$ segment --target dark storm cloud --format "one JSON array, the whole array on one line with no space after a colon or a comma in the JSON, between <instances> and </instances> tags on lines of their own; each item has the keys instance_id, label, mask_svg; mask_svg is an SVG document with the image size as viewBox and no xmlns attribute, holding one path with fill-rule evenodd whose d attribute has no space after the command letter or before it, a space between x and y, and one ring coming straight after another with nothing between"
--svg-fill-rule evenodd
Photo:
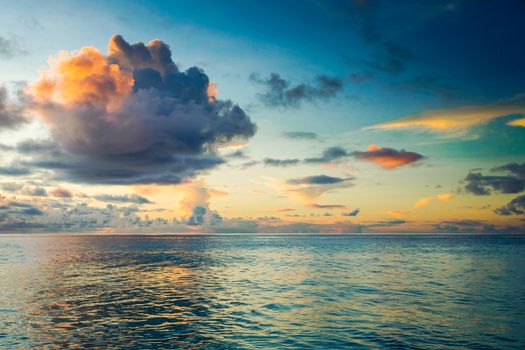
<instances>
[{"instance_id":1,"label":"dark storm cloud","mask_svg":"<svg viewBox=\"0 0 525 350\"><path fill-rule=\"evenodd\" d=\"M23 115L23 108L18 104L12 101L10 101L7 89L4 87L0 87L0 130L5 129L12 129L17 127L27 122Z\"/></svg>"},{"instance_id":2,"label":"dark storm cloud","mask_svg":"<svg viewBox=\"0 0 525 350\"><path fill-rule=\"evenodd\" d=\"M121 36L117 35L110 39L108 56L104 55L94 48L84 48L76 54L59 61L61 79L53 82L43 78L32 86L33 96L33 107L45 116L44 120L51 129L54 147L39 149L39 144L25 145L25 152L34 154L29 163L35 166L53 170L58 179L83 182L117 184L150 183L178 183L225 162L216 152L217 147L239 139L248 139L256 133L256 127L242 109L230 101L217 100L215 95L208 96L209 78L199 67L192 67L182 72L173 61L169 47L160 40L155 40L146 45L142 43L130 45ZM93 70L85 79L80 79L71 72L86 62L97 62L91 66ZM52 99L53 94L63 94L71 99L67 104ZM82 86L87 86L90 93L83 93Z\"/></svg>"},{"instance_id":3,"label":"dark storm cloud","mask_svg":"<svg viewBox=\"0 0 525 350\"><path fill-rule=\"evenodd\" d=\"M343 158L350 156L350 155L347 151L340 147L331 147L324 150L320 157L308 158L307 158L303 161L306 163L327 163L342 159Z\"/></svg>"},{"instance_id":4,"label":"dark storm cloud","mask_svg":"<svg viewBox=\"0 0 525 350\"><path fill-rule=\"evenodd\" d=\"M314 176L310 176L299 178L291 179L287 181L288 184L295 185L307 184L310 185L320 185L335 184L344 182L353 178L345 178L333 177L326 175L316 175Z\"/></svg>"},{"instance_id":5,"label":"dark storm cloud","mask_svg":"<svg viewBox=\"0 0 525 350\"><path fill-rule=\"evenodd\" d=\"M336 96L339 92L343 90L343 84L342 80L336 77L331 77L323 75L319 75L315 77L315 81L311 83L302 83L295 85L284 79L278 73L271 73L270 78L260 78L258 74L252 73L249 80L265 88L265 92L257 95L261 102L268 107L298 108L303 101L314 102L321 100L325 100Z\"/></svg>"},{"instance_id":6,"label":"dark storm cloud","mask_svg":"<svg viewBox=\"0 0 525 350\"><path fill-rule=\"evenodd\" d=\"M310 140L317 139L318 135L316 133L312 132L309 132L298 131L294 132L286 132L285 131L284 136L291 139L301 139Z\"/></svg>"},{"instance_id":7,"label":"dark storm cloud","mask_svg":"<svg viewBox=\"0 0 525 350\"><path fill-rule=\"evenodd\" d=\"M102 195L97 195L93 197L97 200L105 202L118 202L125 203L146 204L152 204L152 202L148 199L144 197L137 195L116 195L100 194Z\"/></svg>"},{"instance_id":8,"label":"dark storm cloud","mask_svg":"<svg viewBox=\"0 0 525 350\"><path fill-rule=\"evenodd\" d=\"M521 195L513 199L508 203L504 206L495 210L495 213L499 215L505 216L510 215L521 215L525 214L525 195Z\"/></svg>"},{"instance_id":9,"label":"dark storm cloud","mask_svg":"<svg viewBox=\"0 0 525 350\"><path fill-rule=\"evenodd\" d=\"M296 165L300 163L300 159L281 159L265 158L262 163L266 166L286 167L289 166Z\"/></svg>"},{"instance_id":10,"label":"dark storm cloud","mask_svg":"<svg viewBox=\"0 0 525 350\"><path fill-rule=\"evenodd\" d=\"M350 212L346 213L344 213L340 214L343 216L347 216L354 217L358 215L360 213L360 209L358 208L355 209Z\"/></svg>"},{"instance_id":11,"label":"dark storm cloud","mask_svg":"<svg viewBox=\"0 0 525 350\"><path fill-rule=\"evenodd\" d=\"M466 192L476 195L489 195L493 193L518 193L525 190L525 163L521 164L515 163L511 163L490 169L494 172L507 172L508 175L499 176L493 175L484 175L480 172L470 172L464 180L466 184L465 184L464 188Z\"/></svg>"}]
</instances>

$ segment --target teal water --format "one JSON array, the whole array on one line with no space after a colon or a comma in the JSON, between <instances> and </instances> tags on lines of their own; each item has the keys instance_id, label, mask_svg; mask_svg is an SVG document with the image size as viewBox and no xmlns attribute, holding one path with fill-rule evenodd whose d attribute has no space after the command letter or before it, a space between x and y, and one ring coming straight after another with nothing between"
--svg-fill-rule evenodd
<instances>
[{"instance_id":1,"label":"teal water","mask_svg":"<svg viewBox=\"0 0 525 350\"><path fill-rule=\"evenodd\" d=\"M38 348L165 349L169 348L214 349L329 349L354 348L445 349L525 349L525 237L515 236L183 236L150 236L0 235L0 348Z\"/></svg>"}]
</instances>

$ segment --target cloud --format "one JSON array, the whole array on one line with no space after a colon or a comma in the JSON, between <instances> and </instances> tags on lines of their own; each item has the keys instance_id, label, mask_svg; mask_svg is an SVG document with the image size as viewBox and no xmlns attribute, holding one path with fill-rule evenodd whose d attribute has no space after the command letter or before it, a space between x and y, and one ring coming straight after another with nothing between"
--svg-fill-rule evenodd
<instances>
[{"instance_id":1,"label":"cloud","mask_svg":"<svg viewBox=\"0 0 525 350\"><path fill-rule=\"evenodd\" d=\"M318 135L316 133L312 132L307 132L298 131L294 132L286 132L285 131L284 136L291 139L304 139L308 140L317 139Z\"/></svg>"},{"instance_id":2,"label":"cloud","mask_svg":"<svg viewBox=\"0 0 525 350\"><path fill-rule=\"evenodd\" d=\"M388 85L391 89L396 90L404 90L411 93L428 92L440 97L445 100L451 100L457 97L457 90L445 84L441 83L439 78L435 76L429 75L420 75L405 81L389 83Z\"/></svg>"},{"instance_id":3,"label":"cloud","mask_svg":"<svg viewBox=\"0 0 525 350\"><path fill-rule=\"evenodd\" d=\"M266 166L270 166L285 167L299 164L301 160L297 159L281 159L265 158L262 163Z\"/></svg>"},{"instance_id":4,"label":"cloud","mask_svg":"<svg viewBox=\"0 0 525 350\"><path fill-rule=\"evenodd\" d=\"M10 182L7 182L0 184L0 188L4 191L9 192L15 192L23 188L23 185L18 183Z\"/></svg>"},{"instance_id":5,"label":"cloud","mask_svg":"<svg viewBox=\"0 0 525 350\"><path fill-rule=\"evenodd\" d=\"M303 101L314 102L329 99L335 97L339 92L343 90L343 84L342 80L338 78L321 75L316 76L314 83L302 83L292 86L290 82L284 79L278 73L271 73L270 77L265 79L254 73L249 76L251 81L265 88L265 92L257 95L261 102L267 107L298 108Z\"/></svg>"},{"instance_id":6,"label":"cloud","mask_svg":"<svg viewBox=\"0 0 525 350\"><path fill-rule=\"evenodd\" d=\"M489 195L494 192L505 193L518 193L524 191L525 187L525 163L521 164L515 163L511 163L491 169L494 172L506 172L510 174L503 176L484 175L480 172L470 172L464 180L465 184L464 188L466 192L476 195Z\"/></svg>"},{"instance_id":7,"label":"cloud","mask_svg":"<svg viewBox=\"0 0 525 350\"><path fill-rule=\"evenodd\" d=\"M449 193L445 193L443 194L439 194L438 193L437 198L439 201L446 202L452 200L455 196L453 194Z\"/></svg>"},{"instance_id":8,"label":"cloud","mask_svg":"<svg viewBox=\"0 0 525 350\"><path fill-rule=\"evenodd\" d=\"M360 212L360 209L358 208L355 209L350 212L340 214L343 216L348 216L353 217L357 216Z\"/></svg>"},{"instance_id":9,"label":"cloud","mask_svg":"<svg viewBox=\"0 0 525 350\"><path fill-rule=\"evenodd\" d=\"M191 226L195 226L208 225L212 226L221 223L223 219L217 212L211 211L207 208L203 206L196 206L192 211L191 215L187 221L187 224Z\"/></svg>"},{"instance_id":10,"label":"cloud","mask_svg":"<svg viewBox=\"0 0 525 350\"><path fill-rule=\"evenodd\" d=\"M299 178L291 179L287 181L290 184L294 185L313 184L317 185L332 184L341 183L351 179L353 178L345 178L333 177L325 175L316 175L314 176L310 176Z\"/></svg>"},{"instance_id":11,"label":"cloud","mask_svg":"<svg viewBox=\"0 0 525 350\"><path fill-rule=\"evenodd\" d=\"M466 181L465 190L469 193L476 195L489 195L494 191L504 193L518 193L524 190L524 181L512 176L485 176L478 172L479 173L469 173L464 180Z\"/></svg>"},{"instance_id":12,"label":"cloud","mask_svg":"<svg viewBox=\"0 0 525 350\"><path fill-rule=\"evenodd\" d=\"M401 219L406 217L407 216L407 212L396 210L389 210L388 213L388 215L397 219Z\"/></svg>"},{"instance_id":13,"label":"cloud","mask_svg":"<svg viewBox=\"0 0 525 350\"><path fill-rule=\"evenodd\" d=\"M23 229L34 227L42 227L34 223L38 218L44 214L41 210L31 204L23 202L8 200L7 198L0 196L0 231L5 231L18 228Z\"/></svg>"},{"instance_id":14,"label":"cloud","mask_svg":"<svg viewBox=\"0 0 525 350\"><path fill-rule=\"evenodd\" d=\"M137 195L116 195L100 194L102 195L97 195L92 198L94 198L99 201L108 202L133 203L138 204L153 204L150 200L145 197L144 197Z\"/></svg>"},{"instance_id":15,"label":"cloud","mask_svg":"<svg viewBox=\"0 0 525 350\"><path fill-rule=\"evenodd\" d=\"M511 126L520 127L525 127L525 118L518 118L520 119L515 119L508 122L507 125Z\"/></svg>"},{"instance_id":16,"label":"cloud","mask_svg":"<svg viewBox=\"0 0 525 350\"><path fill-rule=\"evenodd\" d=\"M185 212L191 214L195 207L201 206L206 208L209 206L209 202L211 198L211 194L207 187L200 183L195 183L197 184L185 186L186 187L182 188L183 194L183 198L180 200L179 205Z\"/></svg>"},{"instance_id":17,"label":"cloud","mask_svg":"<svg viewBox=\"0 0 525 350\"><path fill-rule=\"evenodd\" d=\"M32 172L27 168L25 168L13 166L10 166L6 167L0 167L0 175L11 176L21 176L28 175Z\"/></svg>"},{"instance_id":18,"label":"cloud","mask_svg":"<svg viewBox=\"0 0 525 350\"><path fill-rule=\"evenodd\" d=\"M374 75L368 72L354 72L348 74L348 79L353 83L360 84L371 80L374 79Z\"/></svg>"},{"instance_id":19,"label":"cloud","mask_svg":"<svg viewBox=\"0 0 525 350\"><path fill-rule=\"evenodd\" d=\"M520 195L512 200L504 206L499 208L495 209L495 213L499 215L505 216L512 215L521 215L525 214L525 195Z\"/></svg>"},{"instance_id":20,"label":"cloud","mask_svg":"<svg viewBox=\"0 0 525 350\"><path fill-rule=\"evenodd\" d=\"M317 199L327 193L338 190L351 187L353 186L352 180L354 180L354 177L343 178L324 175L316 175L299 178L295 178L284 181L273 179L267 179L265 183L286 195L298 201L304 205L310 207L321 208L316 202Z\"/></svg>"},{"instance_id":21,"label":"cloud","mask_svg":"<svg viewBox=\"0 0 525 350\"><path fill-rule=\"evenodd\" d=\"M448 109L431 110L420 113L408 115L396 120L374 125L365 129L380 129L384 130L407 129L415 129L424 130L441 133L448 133L452 131L461 132L478 125L486 124L495 119L511 115L519 115L525 113L525 106L515 105L492 105L490 106L484 106L464 107Z\"/></svg>"},{"instance_id":22,"label":"cloud","mask_svg":"<svg viewBox=\"0 0 525 350\"><path fill-rule=\"evenodd\" d=\"M14 129L27 122L27 120L23 114L23 109L21 105L10 101L8 92L5 87L0 87L0 130L5 129Z\"/></svg>"},{"instance_id":23,"label":"cloud","mask_svg":"<svg viewBox=\"0 0 525 350\"><path fill-rule=\"evenodd\" d=\"M127 207L121 208L108 204L106 208L99 208L91 207L86 204L79 204L71 205L51 201L38 208L28 203L20 202L15 203L11 202L4 206L8 208L3 210L6 215L0 215L0 231L52 231L59 232L68 231L72 232L91 231L97 231L102 229L119 230L124 230L128 231L134 227L142 232L149 226L153 226L157 221L148 219L142 220L136 215L137 208L131 207Z\"/></svg>"},{"instance_id":24,"label":"cloud","mask_svg":"<svg viewBox=\"0 0 525 350\"><path fill-rule=\"evenodd\" d=\"M386 169L394 169L399 167L417 162L423 159L425 157L420 154L413 152L403 150L397 150L390 148L385 148L374 145L370 145L367 151L362 152L358 151L352 152L351 155L360 160L374 163Z\"/></svg>"},{"instance_id":25,"label":"cloud","mask_svg":"<svg viewBox=\"0 0 525 350\"><path fill-rule=\"evenodd\" d=\"M433 225L436 232L455 233L468 233L483 232L487 232L490 227L485 222L470 220L446 220L439 223Z\"/></svg>"},{"instance_id":26,"label":"cloud","mask_svg":"<svg viewBox=\"0 0 525 350\"><path fill-rule=\"evenodd\" d=\"M391 42L384 42L379 44L379 47L381 47L382 51L371 56L371 58L365 61L368 66L378 71L394 75L404 71L406 62L414 58L414 55L411 50Z\"/></svg>"},{"instance_id":27,"label":"cloud","mask_svg":"<svg viewBox=\"0 0 525 350\"><path fill-rule=\"evenodd\" d=\"M62 198L72 198L73 196L72 192L66 189L61 187L58 187L49 192L53 197Z\"/></svg>"},{"instance_id":28,"label":"cloud","mask_svg":"<svg viewBox=\"0 0 525 350\"><path fill-rule=\"evenodd\" d=\"M21 55L26 53L26 51L22 49L20 45L19 46L19 41L17 37L6 38L0 35L0 58L6 59L10 59L16 56Z\"/></svg>"},{"instance_id":29,"label":"cloud","mask_svg":"<svg viewBox=\"0 0 525 350\"><path fill-rule=\"evenodd\" d=\"M31 196L41 197L45 197L48 195L46 189L45 189L41 187L32 187L28 188L24 188L21 194Z\"/></svg>"},{"instance_id":30,"label":"cloud","mask_svg":"<svg viewBox=\"0 0 525 350\"><path fill-rule=\"evenodd\" d=\"M0 184L1 189L6 192L15 193L21 195L29 196L46 197L47 193L46 189L42 187L32 187L24 185L20 183L8 182Z\"/></svg>"},{"instance_id":31,"label":"cloud","mask_svg":"<svg viewBox=\"0 0 525 350\"><path fill-rule=\"evenodd\" d=\"M414 58L414 54L407 48L401 46L386 38L384 34L380 32L377 22L380 1L370 0L368 1L354 1L352 10L353 16L358 21L360 28L360 34L365 41L379 49L379 51L373 54L370 59L364 62L370 67L381 72L391 74L398 74L405 70L405 66L408 61Z\"/></svg>"},{"instance_id":32,"label":"cloud","mask_svg":"<svg viewBox=\"0 0 525 350\"><path fill-rule=\"evenodd\" d=\"M432 199L432 197L424 197L419 199L415 202L414 207L415 209L420 208L429 204Z\"/></svg>"},{"instance_id":33,"label":"cloud","mask_svg":"<svg viewBox=\"0 0 525 350\"><path fill-rule=\"evenodd\" d=\"M308 205L308 207L316 209L326 209L331 210L340 209L344 209L348 208L344 205L336 204L320 204L315 203Z\"/></svg>"},{"instance_id":34,"label":"cloud","mask_svg":"<svg viewBox=\"0 0 525 350\"><path fill-rule=\"evenodd\" d=\"M327 163L337 161L343 158L350 156L350 155L345 149L335 146L337 147L330 147L324 150L320 157L307 158L303 161L306 163Z\"/></svg>"},{"instance_id":35,"label":"cloud","mask_svg":"<svg viewBox=\"0 0 525 350\"><path fill-rule=\"evenodd\" d=\"M245 152L241 150L237 150L233 152L225 155L226 158L245 159L249 157L244 153Z\"/></svg>"},{"instance_id":36,"label":"cloud","mask_svg":"<svg viewBox=\"0 0 525 350\"><path fill-rule=\"evenodd\" d=\"M494 172L504 172L506 171L510 173L516 177L520 179L525 180L525 163L520 164L516 163L509 163L504 165L492 168L493 173Z\"/></svg>"},{"instance_id":37,"label":"cloud","mask_svg":"<svg viewBox=\"0 0 525 350\"><path fill-rule=\"evenodd\" d=\"M118 34L111 38L107 56L91 46L72 53L62 52L59 56L50 60L50 66L30 88L32 100L31 108L51 130L52 144L56 151L53 157L35 154L31 164L54 171L59 179L83 182L118 184L163 183L180 183L224 162L217 154L216 149L230 143L248 139L255 134L256 127L242 109L230 101L219 100L216 95L209 97L209 78L200 68L194 66L182 72L173 62L170 48L158 39L147 44L139 43L130 45Z\"/></svg>"},{"instance_id":38,"label":"cloud","mask_svg":"<svg viewBox=\"0 0 525 350\"><path fill-rule=\"evenodd\" d=\"M373 223L367 225L367 227L373 228L376 227L386 227L402 225L408 222L406 220L396 219L391 219L393 220L388 220L380 221Z\"/></svg>"}]
</instances>

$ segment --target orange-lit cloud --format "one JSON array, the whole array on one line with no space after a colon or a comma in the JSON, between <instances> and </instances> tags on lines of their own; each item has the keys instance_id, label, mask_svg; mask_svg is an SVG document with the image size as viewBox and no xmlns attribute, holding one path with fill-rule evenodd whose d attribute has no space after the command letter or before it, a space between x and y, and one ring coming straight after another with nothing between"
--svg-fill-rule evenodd
<instances>
[{"instance_id":1,"label":"orange-lit cloud","mask_svg":"<svg viewBox=\"0 0 525 350\"><path fill-rule=\"evenodd\" d=\"M387 130L396 129L419 129L428 130L436 132L444 132L465 130L474 126L487 123L495 119L509 115L525 113L525 106L501 106L484 106L464 107L452 109L445 109L433 110L415 114L408 115L396 120L374 125L366 129L383 129Z\"/></svg>"},{"instance_id":2,"label":"orange-lit cloud","mask_svg":"<svg viewBox=\"0 0 525 350\"><path fill-rule=\"evenodd\" d=\"M207 91L208 101L211 103L215 102L218 95L217 84L214 82L209 82L207 87Z\"/></svg>"},{"instance_id":3,"label":"orange-lit cloud","mask_svg":"<svg viewBox=\"0 0 525 350\"><path fill-rule=\"evenodd\" d=\"M520 118L508 122L507 125L512 126L525 127L525 118Z\"/></svg>"},{"instance_id":4,"label":"orange-lit cloud","mask_svg":"<svg viewBox=\"0 0 525 350\"><path fill-rule=\"evenodd\" d=\"M437 196L437 198L439 201L446 202L452 200L454 197L454 195L450 193L446 193L442 194L438 194Z\"/></svg>"},{"instance_id":5,"label":"orange-lit cloud","mask_svg":"<svg viewBox=\"0 0 525 350\"><path fill-rule=\"evenodd\" d=\"M432 197L424 197L417 200L414 205L414 208L420 208L429 204L429 203L432 199Z\"/></svg>"},{"instance_id":6,"label":"orange-lit cloud","mask_svg":"<svg viewBox=\"0 0 525 350\"><path fill-rule=\"evenodd\" d=\"M407 215L407 213L403 211L394 210L390 210L389 212L388 210L388 215L394 218L398 219L402 219L406 217Z\"/></svg>"},{"instance_id":7,"label":"orange-lit cloud","mask_svg":"<svg viewBox=\"0 0 525 350\"><path fill-rule=\"evenodd\" d=\"M192 185L188 186L184 186L184 188L181 188L184 194L179 204L181 208L187 214L191 213L194 207L198 205L208 207L211 196L208 190L205 186L197 185Z\"/></svg>"},{"instance_id":8,"label":"orange-lit cloud","mask_svg":"<svg viewBox=\"0 0 525 350\"><path fill-rule=\"evenodd\" d=\"M368 150L364 152L353 152L352 155L357 158L357 159L374 163L386 169L394 169L404 165L410 164L425 158L420 154L403 150L396 150L391 148L381 147L372 144L368 146Z\"/></svg>"},{"instance_id":9,"label":"orange-lit cloud","mask_svg":"<svg viewBox=\"0 0 525 350\"><path fill-rule=\"evenodd\" d=\"M111 109L119 105L123 97L131 92L134 82L132 72L120 69L119 65L110 63L107 57L94 47L85 47L74 53L60 52L58 56L49 60L49 69L41 71L39 80L30 86L30 90L35 100L41 103L52 102L67 106L86 105L84 104Z\"/></svg>"},{"instance_id":10,"label":"orange-lit cloud","mask_svg":"<svg viewBox=\"0 0 525 350\"><path fill-rule=\"evenodd\" d=\"M73 195L70 191L66 189L61 187L58 187L49 192L52 196L59 198L71 198Z\"/></svg>"}]
</instances>

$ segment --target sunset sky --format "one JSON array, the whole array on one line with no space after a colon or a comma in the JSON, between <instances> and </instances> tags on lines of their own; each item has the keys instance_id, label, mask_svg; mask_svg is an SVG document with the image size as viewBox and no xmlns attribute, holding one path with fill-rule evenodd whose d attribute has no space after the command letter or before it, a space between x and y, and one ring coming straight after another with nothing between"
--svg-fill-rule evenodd
<instances>
[{"instance_id":1,"label":"sunset sky","mask_svg":"<svg viewBox=\"0 0 525 350\"><path fill-rule=\"evenodd\" d=\"M525 232L525 2L517 0L493 1L462 0L394 3L369 0L241 1L41 1L1 1L0 24L0 232L126 232L312 233Z\"/></svg>"}]
</instances>

